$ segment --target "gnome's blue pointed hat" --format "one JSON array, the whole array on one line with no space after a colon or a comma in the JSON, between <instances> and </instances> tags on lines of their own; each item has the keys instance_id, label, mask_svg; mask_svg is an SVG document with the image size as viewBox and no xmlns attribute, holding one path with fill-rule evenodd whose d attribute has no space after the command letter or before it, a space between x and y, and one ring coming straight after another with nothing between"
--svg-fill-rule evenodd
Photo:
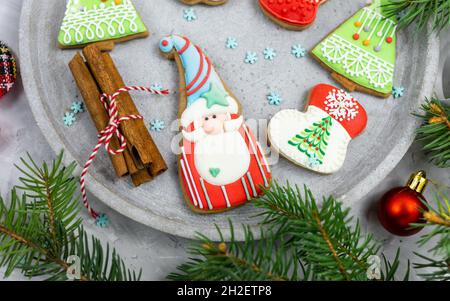
<instances>
[{"instance_id":1,"label":"gnome's blue pointed hat","mask_svg":"<svg viewBox=\"0 0 450 301\"><path fill-rule=\"evenodd\" d=\"M175 50L179 56L183 65L186 85L187 106L181 117L181 123L184 128L188 127L191 123L196 121L205 116L222 113L237 114L239 110L237 102L230 96L213 66L210 60L204 53L201 48L193 44L188 38L175 35L171 35L161 40L160 45L160 50L165 53L169 53Z\"/></svg>"}]
</instances>

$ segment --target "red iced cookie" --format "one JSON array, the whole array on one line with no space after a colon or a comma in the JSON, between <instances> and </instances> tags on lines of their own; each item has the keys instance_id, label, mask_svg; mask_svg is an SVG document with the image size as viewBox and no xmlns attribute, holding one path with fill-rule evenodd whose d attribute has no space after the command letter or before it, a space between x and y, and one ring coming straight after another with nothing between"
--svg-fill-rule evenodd
<instances>
[{"instance_id":1,"label":"red iced cookie","mask_svg":"<svg viewBox=\"0 0 450 301\"><path fill-rule=\"evenodd\" d=\"M311 25L315 20L319 6L327 0L259 0L260 5L264 13L275 22L288 29L295 30L301 30Z\"/></svg>"},{"instance_id":2,"label":"red iced cookie","mask_svg":"<svg viewBox=\"0 0 450 301\"><path fill-rule=\"evenodd\" d=\"M0 99L7 93L8 93L13 86L16 80L16 61L11 51L4 43L0 41Z\"/></svg>"}]
</instances>

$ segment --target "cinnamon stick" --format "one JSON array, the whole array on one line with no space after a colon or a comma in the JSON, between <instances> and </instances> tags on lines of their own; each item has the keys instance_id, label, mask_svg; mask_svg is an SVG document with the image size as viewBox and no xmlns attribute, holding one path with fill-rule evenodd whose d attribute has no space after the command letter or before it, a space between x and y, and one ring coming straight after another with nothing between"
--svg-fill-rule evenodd
<instances>
[{"instance_id":1,"label":"cinnamon stick","mask_svg":"<svg viewBox=\"0 0 450 301\"><path fill-rule=\"evenodd\" d=\"M85 63L84 60L78 52L70 62L69 66L78 87L84 100L87 109L91 116L98 131L103 130L107 125L109 121L107 113L99 100L101 94L95 81ZM110 158L114 169L118 177L126 176L129 172L129 171L123 154L113 155L110 154ZM115 136L111 141L111 146L115 148L119 147L119 142Z\"/></svg>"},{"instance_id":2,"label":"cinnamon stick","mask_svg":"<svg viewBox=\"0 0 450 301\"><path fill-rule=\"evenodd\" d=\"M145 125L143 120L133 120L122 123L120 126L121 131L127 139L127 145L133 159L139 169L146 169L150 172L149 176L154 177L167 170L167 166L163 158ZM101 90L106 93L112 94L120 88L126 86L116 67L111 57L108 53L102 53L97 46L94 44L88 46L83 49L83 53L93 75ZM117 100L119 115L123 116L131 114L139 114L139 113L129 93L122 93Z\"/></svg>"},{"instance_id":3,"label":"cinnamon stick","mask_svg":"<svg viewBox=\"0 0 450 301\"><path fill-rule=\"evenodd\" d=\"M144 134L145 136L142 142L145 143L145 148L141 148L143 151L147 150L148 154L150 154L152 163L150 164L149 168L152 176L155 177L166 171L168 168L164 159L145 125L144 121L140 120L142 124L142 129L145 129ZM109 53L104 53L103 58L107 66L109 67L110 73L116 83L121 87L125 86L125 83L122 78ZM129 98L129 101L131 101L130 105L124 107L123 114L139 114L139 112L131 98L129 94L127 94ZM124 100L126 103L127 99L125 96ZM139 149L137 146L136 149L139 153ZM129 111L126 110L128 107ZM120 112L120 105L119 110ZM131 153L134 154L134 152Z\"/></svg>"},{"instance_id":4,"label":"cinnamon stick","mask_svg":"<svg viewBox=\"0 0 450 301\"><path fill-rule=\"evenodd\" d=\"M132 181L135 187L137 187L144 183L151 181L153 178L150 171L147 169L143 169L132 175L131 176Z\"/></svg>"}]
</instances>

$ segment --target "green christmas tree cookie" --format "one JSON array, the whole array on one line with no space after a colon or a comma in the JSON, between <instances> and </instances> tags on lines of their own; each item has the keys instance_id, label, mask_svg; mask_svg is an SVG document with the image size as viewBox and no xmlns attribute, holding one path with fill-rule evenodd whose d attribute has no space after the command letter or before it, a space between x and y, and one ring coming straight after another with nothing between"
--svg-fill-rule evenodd
<instances>
[{"instance_id":1,"label":"green christmas tree cookie","mask_svg":"<svg viewBox=\"0 0 450 301\"><path fill-rule=\"evenodd\" d=\"M312 50L313 56L323 65L332 72L333 77L347 89L351 91L357 90L382 97L389 97L392 91L396 54L396 36L397 22L395 17L387 17L384 6L390 0L374 0L372 4L362 9L340 26Z\"/></svg>"},{"instance_id":2,"label":"green christmas tree cookie","mask_svg":"<svg viewBox=\"0 0 450 301\"><path fill-rule=\"evenodd\" d=\"M58 37L58 43L61 48L74 48L81 47L87 44L101 41L112 40L116 42L121 42L137 38L147 37L148 33L147 29L136 10L131 0L68 0L66 12Z\"/></svg>"}]
</instances>

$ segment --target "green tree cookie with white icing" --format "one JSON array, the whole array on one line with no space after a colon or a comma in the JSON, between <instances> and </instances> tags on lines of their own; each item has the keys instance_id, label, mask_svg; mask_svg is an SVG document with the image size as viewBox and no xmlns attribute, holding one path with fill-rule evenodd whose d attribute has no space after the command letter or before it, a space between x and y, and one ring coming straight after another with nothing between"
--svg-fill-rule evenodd
<instances>
[{"instance_id":1,"label":"green tree cookie with white icing","mask_svg":"<svg viewBox=\"0 0 450 301\"><path fill-rule=\"evenodd\" d=\"M389 97L392 93L396 54L396 36L397 22L395 17L387 17L384 6L390 0L374 0L372 4L362 9L340 26L313 49L312 55L333 73L334 78L350 91L357 90L383 97Z\"/></svg>"},{"instance_id":2,"label":"green tree cookie with white icing","mask_svg":"<svg viewBox=\"0 0 450 301\"><path fill-rule=\"evenodd\" d=\"M68 0L65 16L58 37L58 43L61 48L72 48L81 47L87 44L101 41L112 40L119 42L125 41L137 38L147 37L148 33L147 29L136 10L131 0Z\"/></svg>"}]
</instances>

